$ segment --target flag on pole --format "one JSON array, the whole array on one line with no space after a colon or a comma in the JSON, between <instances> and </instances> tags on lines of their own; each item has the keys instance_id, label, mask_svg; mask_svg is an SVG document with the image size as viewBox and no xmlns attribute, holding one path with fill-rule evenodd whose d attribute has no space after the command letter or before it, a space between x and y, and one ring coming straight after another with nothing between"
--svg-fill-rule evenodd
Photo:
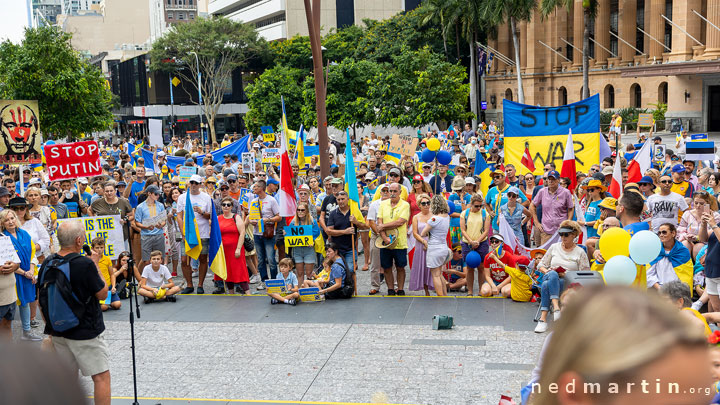
<instances>
[{"instance_id":1,"label":"flag on pole","mask_svg":"<svg viewBox=\"0 0 720 405\"><path fill-rule=\"evenodd\" d=\"M525 148L525 150L521 160L521 163L528 169L530 173L534 172L536 168L529 150L529 145L526 141Z\"/></svg>"},{"instance_id":2,"label":"flag on pole","mask_svg":"<svg viewBox=\"0 0 720 405\"><path fill-rule=\"evenodd\" d=\"M291 220L295 215L296 211L296 202L294 190L292 184L293 174L287 148L287 123L284 103L284 99L281 95L282 111L282 123L283 129L282 138L280 144L280 153L281 157L280 168L280 187L278 191L278 197L280 216L286 218L287 224L289 224Z\"/></svg>"},{"instance_id":3,"label":"flag on pole","mask_svg":"<svg viewBox=\"0 0 720 405\"><path fill-rule=\"evenodd\" d=\"M651 141L647 140L643 145L628 165L628 182L635 183L640 181L646 171L652 167L652 150Z\"/></svg>"},{"instance_id":4,"label":"flag on pole","mask_svg":"<svg viewBox=\"0 0 720 405\"><path fill-rule=\"evenodd\" d=\"M574 190L577 184L576 171L576 166L574 150L574 146L572 138L572 130L570 130L568 136L564 152L564 157L562 166L561 171L561 177L565 177L570 179L570 185L569 190Z\"/></svg>"},{"instance_id":5,"label":"flag on pole","mask_svg":"<svg viewBox=\"0 0 720 405\"><path fill-rule=\"evenodd\" d=\"M490 169L484 158L481 154L478 154L476 159L475 166L474 175L481 178L480 186L479 190L481 191L482 195L487 195L488 189L492 183L492 179Z\"/></svg>"},{"instance_id":6,"label":"flag on pole","mask_svg":"<svg viewBox=\"0 0 720 405\"><path fill-rule=\"evenodd\" d=\"M223 246L221 233L217 213L216 215L215 203L211 200L212 207L211 214L211 223L209 243L209 255L208 260L211 271L219 277L224 280L227 278L227 268Z\"/></svg>"},{"instance_id":7,"label":"flag on pole","mask_svg":"<svg viewBox=\"0 0 720 405\"><path fill-rule=\"evenodd\" d=\"M303 125L301 124L300 128L297 135L296 154L298 165L300 169L304 168L306 164L305 160L304 145L305 140L303 135L304 129Z\"/></svg>"},{"instance_id":8,"label":"flag on pole","mask_svg":"<svg viewBox=\"0 0 720 405\"><path fill-rule=\"evenodd\" d=\"M622 191L622 183L621 164L621 160L618 156L615 163L611 183L608 191L614 198L618 199Z\"/></svg>"},{"instance_id":9,"label":"flag on pole","mask_svg":"<svg viewBox=\"0 0 720 405\"><path fill-rule=\"evenodd\" d=\"M202 250L202 243L199 235L199 231L190 197L190 192L189 189L186 193L186 198L184 212L184 219L185 249L186 255L194 259L198 259Z\"/></svg>"},{"instance_id":10,"label":"flag on pole","mask_svg":"<svg viewBox=\"0 0 720 405\"><path fill-rule=\"evenodd\" d=\"M349 198L350 213L359 221L365 223L364 218L359 209L359 196L357 184L357 179L355 173L355 168L351 146L351 140L349 130L349 128L346 129L345 164L345 188L348 194Z\"/></svg>"},{"instance_id":11,"label":"flag on pole","mask_svg":"<svg viewBox=\"0 0 720 405\"><path fill-rule=\"evenodd\" d=\"M680 129L680 133L679 131L676 135L676 144L679 144L680 140L681 142L683 130L683 126L681 124Z\"/></svg>"}]
</instances>

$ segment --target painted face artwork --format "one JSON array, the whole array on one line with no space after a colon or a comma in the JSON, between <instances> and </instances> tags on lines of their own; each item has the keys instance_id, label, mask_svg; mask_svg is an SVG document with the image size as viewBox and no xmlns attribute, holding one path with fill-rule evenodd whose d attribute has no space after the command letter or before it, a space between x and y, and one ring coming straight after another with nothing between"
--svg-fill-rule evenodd
<instances>
[{"instance_id":1,"label":"painted face artwork","mask_svg":"<svg viewBox=\"0 0 720 405\"><path fill-rule=\"evenodd\" d=\"M41 155L40 148L42 140L37 109L37 102L9 101L4 101L0 100L0 133L3 141L4 151L0 147L0 154L4 155L1 159L3 163L17 162L34 163L39 163Z\"/></svg>"}]
</instances>

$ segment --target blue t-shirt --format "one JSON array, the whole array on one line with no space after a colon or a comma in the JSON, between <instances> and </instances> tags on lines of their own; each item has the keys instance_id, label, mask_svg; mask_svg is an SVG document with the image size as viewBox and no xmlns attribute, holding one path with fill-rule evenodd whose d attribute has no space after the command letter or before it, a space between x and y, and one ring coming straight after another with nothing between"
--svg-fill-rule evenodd
<instances>
[{"instance_id":1,"label":"blue t-shirt","mask_svg":"<svg viewBox=\"0 0 720 405\"><path fill-rule=\"evenodd\" d=\"M501 191L496 187L491 188L488 192L486 198L486 202L489 206L495 213L495 215L492 220L492 226L493 230L499 230L497 220L497 216L500 207L508 202L507 193L510 187L509 185L506 185L505 189ZM520 203L527 201L527 198L523 192L520 192L518 198Z\"/></svg>"},{"instance_id":2,"label":"blue t-shirt","mask_svg":"<svg viewBox=\"0 0 720 405\"><path fill-rule=\"evenodd\" d=\"M328 285L334 285L337 278L341 278L342 282L341 287L344 287L345 283L345 279L346 273L345 267L341 264L342 262L342 258L337 258L331 267L330 277Z\"/></svg>"},{"instance_id":3,"label":"blue t-shirt","mask_svg":"<svg viewBox=\"0 0 720 405\"><path fill-rule=\"evenodd\" d=\"M130 194L128 200L132 208L136 208L138 205L138 195L144 190L146 182L145 181L139 182L136 181L132 183L131 188Z\"/></svg>"},{"instance_id":4,"label":"blue t-shirt","mask_svg":"<svg viewBox=\"0 0 720 405\"><path fill-rule=\"evenodd\" d=\"M289 288L297 287L298 285L298 281L297 277L294 272L290 271L287 278L283 276L282 272L278 272L277 276L276 277L277 280L284 280L286 287Z\"/></svg>"},{"instance_id":5,"label":"blue t-shirt","mask_svg":"<svg viewBox=\"0 0 720 405\"><path fill-rule=\"evenodd\" d=\"M623 227L623 229L627 231L631 236L635 233L644 230L650 230L649 223L647 222L637 222Z\"/></svg>"},{"instance_id":6,"label":"blue t-shirt","mask_svg":"<svg viewBox=\"0 0 720 405\"><path fill-rule=\"evenodd\" d=\"M145 222L153 218L150 213L149 204L150 202L147 200L140 204L137 208L135 212L135 220L141 223ZM141 235L152 235L163 234L163 229L154 228L152 229L141 229ZM165 211L164 205L157 201L155 208L155 216Z\"/></svg>"},{"instance_id":7,"label":"blue t-shirt","mask_svg":"<svg viewBox=\"0 0 720 405\"><path fill-rule=\"evenodd\" d=\"M603 200L598 200L590 203L587 208L585 212L585 219L584 217L585 222L590 222L598 220L600 218L601 212L600 208L598 206ZM596 229L591 226L586 226L588 238L593 237L597 237L598 233Z\"/></svg>"},{"instance_id":8,"label":"blue t-shirt","mask_svg":"<svg viewBox=\"0 0 720 405\"><path fill-rule=\"evenodd\" d=\"M450 264L450 268L457 271L462 272L462 270L465 266L465 262L462 258L458 260L451 260ZM457 281L460 277L454 274L450 274L450 282L455 283L453 282Z\"/></svg>"},{"instance_id":9,"label":"blue t-shirt","mask_svg":"<svg viewBox=\"0 0 720 405\"><path fill-rule=\"evenodd\" d=\"M454 191L448 198L448 203L454 203L454 212L458 213L462 211L461 199L459 195ZM460 227L460 217L450 217L450 227ZM470 194L466 193L463 199L464 204L469 204L472 198Z\"/></svg>"},{"instance_id":10,"label":"blue t-shirt","mask_svg":"<svg viewBox=\"0 0 720 405\"><path fill-rule=\"evenodd\" d=\"M21 195L20 184L20 182L17 182L16 185L16 194ZM24 184L24 190L26 191L28 190L29 182L29 181L25 183Z\"/></svg>"}]
</instances>

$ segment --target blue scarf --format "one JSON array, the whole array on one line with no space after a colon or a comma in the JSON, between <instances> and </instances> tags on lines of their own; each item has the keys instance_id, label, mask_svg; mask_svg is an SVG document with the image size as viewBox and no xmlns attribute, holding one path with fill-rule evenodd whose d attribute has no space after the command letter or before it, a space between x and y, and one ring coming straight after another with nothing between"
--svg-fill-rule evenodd
<instances>
[{"instance_id":1,"label":"blue scarf","mask_svg":"<svg viewBox=\"0 0 720 405\"><path fill-rule=\"evenodd\" d=\"M676 240L674 245L670 251L671 252L666 253L664 246L661 249L661 251L658 257L649 264L654 265L664 258L667 258L671 263L674 268L686 263L691 260L690 252L684 245Z\"/></svg>"},{"instance_id":2,"label":"blue scarf","mask_svg":"<svg viewBox=\"0 0 720 405\"><path fill-rule=\"evenodd\" d=\"M17 253L20 260L20 269L26 271L30 270L32 256L32 241L30 235L22 229L18 228L16 230L17 238L5 229L4 234L10 238Z\"/></svg>"}]
</instances>

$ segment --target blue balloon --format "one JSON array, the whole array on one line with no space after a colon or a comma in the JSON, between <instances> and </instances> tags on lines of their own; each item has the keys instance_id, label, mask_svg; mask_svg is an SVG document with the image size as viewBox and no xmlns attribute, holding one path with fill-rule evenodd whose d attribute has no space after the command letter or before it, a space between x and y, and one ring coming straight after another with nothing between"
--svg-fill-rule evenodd
<instances>
[{"instance_id":1,"label":"blue balloon","mask_svg":"<svg viewBox=\"0 0 720 405\"><path fill-rule=\"evenodd\" d=\"M465 259L466 263L469 268L476 268L481 265L482 261L482 256L478 253L474 251L470 251L467 255Z\"/></svg>"},{"instance_id":2,"label":"blue balloon","mask_svg":"<svg viewBox=\"0 0 720 405\"><path fill-rule=\"evenodd\" d=\"M452 156L448 151L442 150L437 153L437 158L438 162L442 165L447 165L451 162L452 158Z\"/></svg>"},{"instance_id":3,"label":"blue balloon","mask_svg":"<svg viewBox=\"0 0 720 405\"><path fill-rule=\"evenodd\" d=\"M662 248L662 244L658 236L654 233L648 230L644 230L638 232L633 235L629 243L629 250L630 256L635 263L643 265L648 264L652 261L657 258L660 253Z\"/></svg>"},{"instance_id":4,"label":"blue balloon","mask_svg":"<svg viewBox=\"0 0 720 405\"><path fill-rule=\"evenodd\" d=\"M636 278L637 274L637 268L635 263L628 256L618 256L613 257L607 261L604 267L603 274L607 285L624 285L628 286L632 284Z\"/></svg>"},{"instance_id":5,"label":"blue balloon","mask_svg":"<svg viewBox=\"0 0 720 405\"><path fill-rule=\"evenodd\" d=\"M426 148L422 151L421 155L422 161L426 163L430 163L434 161L437 153Z\"/></svg>"},{"instance_id":6,"label":"blue balloon","mask_svg":"<svg viewBox=\"0 0 720 405\"><path fill-rule=\"evenodd\" d=\"M49 140L45 142L45 145L54 145L57 143L53 140Z\"/></svg>"},{"instance_id":7,"label":"blue balloon","mask_svg":"<svg viewBox=\"0 0 720 405\"><path fill-rule=\"evenodd\" d=\"M455 203L448 201L448 206L449 212L448 210L448 215L452 215L455 211Z\"/></svg>"}]
</instances>

